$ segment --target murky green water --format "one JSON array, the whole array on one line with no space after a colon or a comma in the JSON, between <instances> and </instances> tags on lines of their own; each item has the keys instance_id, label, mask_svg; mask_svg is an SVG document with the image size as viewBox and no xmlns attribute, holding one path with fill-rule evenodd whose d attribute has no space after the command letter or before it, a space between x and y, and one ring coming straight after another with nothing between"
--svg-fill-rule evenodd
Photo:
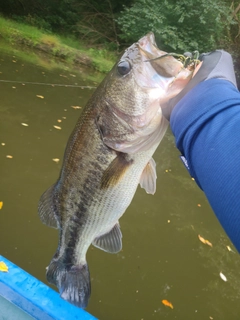
<instances>
[{"instance_id":1,"label":"murky green water","mask_svg":"<svg viewBox=\"0 0 240 320\"><path fill-rule=\"evenodd\" d=\"M123 237L123 250L114 256L92 247L88 250L88 259L92 281L92 296L87 310L101 320L197 319L234 320L240 319L240 259L233 246L223 231L211 210L203 194L191 179L179 159L170 130L161 144L154 157L157 164L157 191L154 196L148 195L139 187L132 203L120 221ZM50 66L44 59L37 64L27 63L17 55L0 52L0 80L16 80L20 83L0 82L0 201L4 202L0 214L0 253L45 283L45 269L57 248L58 232L41 224L37 214L37 206L39 198L43 191L55 181L58 176L66 142L81 111L70 106L84 106L94 90L71 87L50 86L27 84L26 82L74 84L83 85L95 85L83 79L87 76L82 69L74 71ZM198 234L212 243L212 248L199 242ZM161 304L164 298L174 304L172 309ZM221 271L227 278L227 282L223 281L219 275ZM60 158L60 163L53 162L53 158ZM231 247L234 252L228 251L227 246ZM53 125L62 127L56 130ZM29 124L24 127L21 123Z\"/></svg>"}]
</instances>

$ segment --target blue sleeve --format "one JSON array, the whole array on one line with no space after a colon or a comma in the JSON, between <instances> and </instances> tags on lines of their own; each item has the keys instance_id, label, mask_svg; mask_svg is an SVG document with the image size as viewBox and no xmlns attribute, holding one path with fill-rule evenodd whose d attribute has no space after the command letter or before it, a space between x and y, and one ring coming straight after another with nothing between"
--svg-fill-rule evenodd
<instances>
[{"instance_id":1,"label":"blue sleeve","mask_svg":"<svg viewBox=\"0 0 240 320\"><path fill-rule=\"evenodd\" d=\"M222 226L240 253L240 93L231 83L225 80L217 79L210 79L199 84L188 93L175 107L171 115L170 124L176 140L176 145L186 160L187 166L191 176L194 177L198 185L204 192L211 206Z\"/></svg>"}]
</instances>

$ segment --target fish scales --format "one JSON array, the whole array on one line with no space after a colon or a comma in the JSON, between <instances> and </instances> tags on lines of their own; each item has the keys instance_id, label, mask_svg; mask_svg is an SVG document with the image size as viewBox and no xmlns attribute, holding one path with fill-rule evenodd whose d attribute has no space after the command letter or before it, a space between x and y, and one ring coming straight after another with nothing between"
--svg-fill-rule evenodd
<instances>
[{"instance_id":1,"label":"fish scales","mask_svg":"<svg viewBox=\"0 0 240 320\"><path fill-rule=\"evenodd\" d=\"M90 275L86 258L87 251L91 244L109 253L118 253L122 247L122 235L119 224L119 220L131 202L139 184L150 194L154 194L156 189L156 165L152 157L164 135L168 126L167 120L163 118L160 104L180 92L190 79L190 72L186 70L181 63L172 57L156 60L152 63L145 60L167 54L157 48L155 42L153 34L148 34L126 50L120 60L106 77L94 93L83 110L66 146L63 164L59 178L42 196L39 203L39 214L43 223L59 229L59 242L57 250L47 269L47 280L58 287L61 297L75 305L83 308L87 306L91 291Z\"/></svg>"}]
</instances>

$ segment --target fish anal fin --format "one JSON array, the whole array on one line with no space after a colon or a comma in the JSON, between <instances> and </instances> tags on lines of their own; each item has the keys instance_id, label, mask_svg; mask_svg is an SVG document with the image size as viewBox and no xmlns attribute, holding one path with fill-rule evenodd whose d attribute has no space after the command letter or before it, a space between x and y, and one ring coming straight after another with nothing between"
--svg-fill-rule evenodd
<instances>
[{"instance_id":1,"label":"fish anal fin","mask_svg":"<svg viewBox=\"0 0 240 320\"><path fill-rule=\"evenodd\" d=\"M58 228L58 219L56 210L54 208L54 203L53 199L54 195L54 189L55 185L53 185L44 192L41 197L39 201L38 208L38 213L40 218L42 222L50 227L57 228Z\"/></svg>"},{"instance_id":2,"label":"fish anal fin","mask_svg":"<svg viewBox=\"0 0 240 320\"><path fill-rule=\"evenodd\" d=\"M94 239L94 240L92 243L94 246L100 249L109 253L116 253L122 250L122 234L121 232L119 223L117 223L109 232L105 234Z\"/></svg>"},{"instance_id":3,"label":"fish anal fin","mask_svg":"<svg viewBox=\"0 0 240 320\"><path fill-rule=\"evenodd\" d=\"M157 177L156 170L156 164L153 158L152 157L145 167L140 178L140 180L139 182L141 187L145 189L145 191L149 194L154 194L156 190L156 181Z\"/></svg>"},{"instance_id":4,"label":"fish anal fin","mask_svg":"<svg viewBox=\"0 0 240 320\"><path fill-rule=\"evenodd\" d=\"M123 153L117 152L117 157L113 160L105 171L104 171L101 182L101 189L105 189L109 187L114 186L119 182L133 162L133 160L128 158L130 157L129 156Z\"/></svg>"}]
</instances>

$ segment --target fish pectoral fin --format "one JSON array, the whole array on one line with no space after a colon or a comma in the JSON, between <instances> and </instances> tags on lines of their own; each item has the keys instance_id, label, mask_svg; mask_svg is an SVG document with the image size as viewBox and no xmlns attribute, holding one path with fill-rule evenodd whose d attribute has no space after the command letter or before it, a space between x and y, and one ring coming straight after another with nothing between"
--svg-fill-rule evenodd
<instances>
[{"instance_id":1,"label":"fish pectoral fin","mask_svg":"<svg viewBox=\"0 0 240 320\"><path fill-rule=\"evenodd\" d=\"M149 194L154 194L156 190L156 181L157 177L156 170L156 164L153 158L152 157L145 167L140 178L140 179L139 183L141 187L145 189L145 191Z\"/></svg>"},{"instance_id":2,"label":"fish pectoral fin","mask_svg":"<svg viewBox=\"0 0 240 320\"><path fill-rule=\"evenodd\" d=\"M113 186L117 185L117 184L121 179L122 178L129 167L133 162L133 160L129 158L128 154L117 152L117 157L113 160L105 171L104 171L101 182L101 189L104 189Z\"/></svg>"},{"instance_id":3,"label":"fish pectoral fin","mask_svg":"<svg viewBox=\"0 0 240 320\"><path fill-rule=\"evenodd\" d=\"M39 201L38 208L38 213L40 218L42 222L50 227L57 228L58 228L58 221L57 214L54 210L53 197L54 189L55 185L53 185L44 192Z\"/></svg>"},{"instance_id":4,"label":"fish pectoral fin","mask_svg":"<svg viewBox=\"0 0 240 320\"><path fill-rule=\"evenodd\" d=\"M115 253L119 252L122 248L122 234L121 232L119 223L117 223L109 232L99 237L95 238L93 242L92 243L94 246L100 249L109 253Z\"/></svg>"}]
</instances>

